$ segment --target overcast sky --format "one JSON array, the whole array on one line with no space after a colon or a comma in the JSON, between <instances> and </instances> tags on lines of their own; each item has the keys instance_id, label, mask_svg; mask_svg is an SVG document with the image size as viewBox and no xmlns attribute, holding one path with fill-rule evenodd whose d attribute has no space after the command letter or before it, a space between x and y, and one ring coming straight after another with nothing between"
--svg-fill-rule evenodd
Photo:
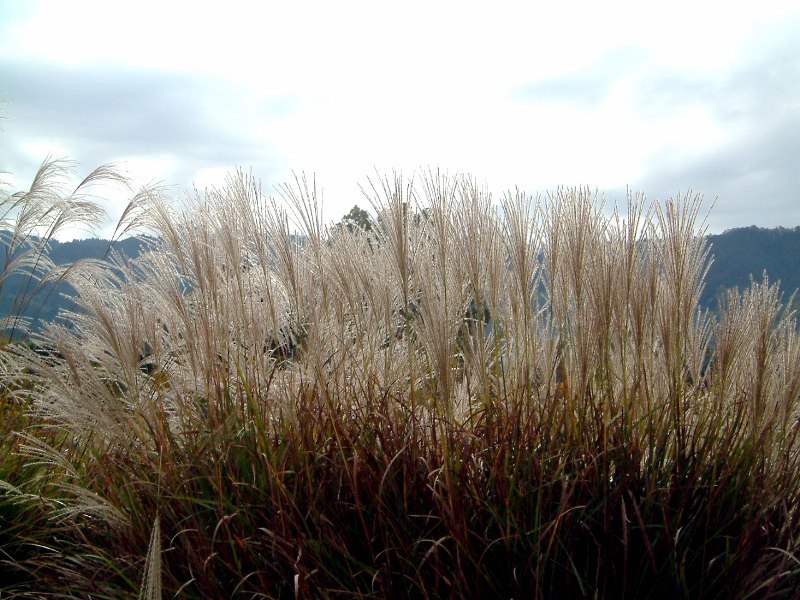
<instances>
[{"instance_id":1,"label":"overcast sky","mask_svg":"<svg viewBox=\"0 0 800 600\"><path fill-rule=\"evenodd\" d=\"M223 184L225 174L237 166L253 171L267 191L291 178L292 170L313 173L324 192L326 218L338 219L356 203L366 206L357 186L376 172L439 167L451 173L470 172L497 194L514 185L536 194L564 185L588 185L606 194L610 201L624 201L626 186L660 200L691 189L716 202L708 221L711 232L747 225L795 227L800 219L800 2L703 2L529 2L526 9L498 3L326 2L108 2L0 0L0 109L0 169L15 190L26 186L47 154L75 159L82 174L103 163L119 161L138 184L163 180L179 195L189 188Z\"/></svg>"}]
</instances>

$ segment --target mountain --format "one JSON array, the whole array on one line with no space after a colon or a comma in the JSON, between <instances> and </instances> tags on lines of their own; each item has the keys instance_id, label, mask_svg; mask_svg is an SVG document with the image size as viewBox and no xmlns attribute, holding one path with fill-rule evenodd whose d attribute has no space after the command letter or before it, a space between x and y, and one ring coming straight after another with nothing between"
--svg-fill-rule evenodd
<instances>
[{"instance_id":1,"label":"mountain","mask_svg":"<svg viewBox=\"0 0 800 600\"><path fill-rule=\"evenodd\" d=\"M780 281L785 299L800 287L800 227L768 229L752 227L727 230L722 234L708 236L713 260L707 275L701 302L704 307L715 310L724 290L735 287L743 289L749 286L751 278L760 282L765 271L771 282ZM62 265L86 258L107 259L109 250L109 241L100 239L87 239L63 243L54 240L49 243L49 255L55 264ZM72 290L66 283L55 287L51 286L38 293L25 308L23 314L39 321L53 320L60 309L69 307L71 303L62 296ZM4 280L0 300L0 318L12 313L17 292L27 283L22 276L16 275ZM115 243L113 247L116 252L129 258L139 257L146 240L142 238L129 238ZM4 237L0 232L0 259L4 259L7 246Z\"/></svg>"},{"instance_id":2,"label":"mountain","mask_svg":"<svg viewBox=\"0 0 800 600\"><path fill-rule=\"evenodd\" d=\"M785 300L800 287L800 227L767 229L752 226L745 228L730 229L719 235L712 235L708 237L714 259L706 278L701 303L712 310L717 308L719 298L726 289L737 287L741 290L749 287L751 278L760 282L765 271L770 282L780 281Z\"/></svg>"},{"instance_id":3,"label":"mountain","mask_svg":"<svg viewBox=\"0 0 800 600\"><path fill-rule=\"evenodd\" d=\"M34 294L27 294L31 297L20 312L18 304L20 298L25 297L25 291L31 292L35 285L30 283L29 278L21 274L13 273L3 280L0 290L0 319L14 313L33 319L34 329L43 321L53 321L61 309L71 308L72 302L64 297L75 292L67 282L56 285L45 285ZM135 258L141 254L142 248L148 241L144 238L133 237L116 241L112 247L108 240L98 239L75 240L70 242L60 242L52 239L48 244L48 256L57 265L68 265L82 259L110 260L110 249L122 257ZM6 263L12 258L8 256L8 232L2 231L0 235L0 260ZM30 245L37 244L40 240L32 239Z\"/></svg>"}]
</instances>

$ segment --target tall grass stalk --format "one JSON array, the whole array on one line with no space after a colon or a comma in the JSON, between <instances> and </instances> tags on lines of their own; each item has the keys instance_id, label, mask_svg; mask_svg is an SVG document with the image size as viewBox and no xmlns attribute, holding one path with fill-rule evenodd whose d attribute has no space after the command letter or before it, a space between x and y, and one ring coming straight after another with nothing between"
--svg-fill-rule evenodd
<instances>
[{"instance_id":1,"label":"tall grass stalk","mask_svg":"<svg viewBox=\"0 0 800 600\"><path fill-rule=\"evenodd\" d=\"M710 258L703 234L700 197L684 195L660 205L634 194L617 210L588 189L560 189L542 198L513 190L497 201L471 178L426 171L415 178L377 178L362 188L375 215L370 228L324 228L315 182L299 177L275 199L264 196L253 179L240 173L186 202L181 212L156 193L142 194L124 222L156 234L157 242L137 260L92 265L70 273L78 308L39 337L47 355L19 345L3 350L5 388L26 410L3 413L3 428L26 431L23 444L8 454L31 470L29 496L40 502L40 550L5 559L21 572L36 573L30 594L59 590L83 597L292 597L601 597L716 596L789 597L800 582L797 555L800 531L797 399L800 392L800 347L795 316L782 309L778 288L765 280L740 293L733 291L719 316L702 313L697 305Z\"/></svg>"}]
</instances>

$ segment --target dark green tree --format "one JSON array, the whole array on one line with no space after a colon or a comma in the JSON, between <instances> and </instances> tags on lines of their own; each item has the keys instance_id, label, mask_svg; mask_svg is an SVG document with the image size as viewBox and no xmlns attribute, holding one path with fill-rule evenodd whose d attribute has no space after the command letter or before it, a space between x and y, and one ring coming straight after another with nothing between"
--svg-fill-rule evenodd
<instances>
[{"instance_id":1,"label":"dark green tree","mask_svg":"<svg viewBox=\"0 0 800 600\"><path fill-rule=\"evenodd\" d=\"M348 231L353 231L356 227L361 229L366 232L371 232L373 228L373 222L372 218L368 212L362 209L358 205L354 205L352 209L343 217L341 221L334 226L335 230L337 228L346 227Z\"/></svg>"}]
</instances>

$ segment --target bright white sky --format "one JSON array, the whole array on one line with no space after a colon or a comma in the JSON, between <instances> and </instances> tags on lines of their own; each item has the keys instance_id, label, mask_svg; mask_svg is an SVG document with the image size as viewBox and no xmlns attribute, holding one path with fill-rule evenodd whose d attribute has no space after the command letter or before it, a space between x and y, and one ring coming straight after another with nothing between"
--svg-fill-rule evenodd
<instances>
[{"instance_id":1,"label":"bright white sky","mask_svg":"<svg viewBox=\"0 0 800 600\"><path fill-rule=\"evenodd\" d=\"M108 2L0 0L0 97L6 100L0 136L0 166L14 190L26 186L47 153L79 160L82 175L103 163L120 161L138 183L161 181L174 185L176 196L192 186L222 185L225 173L240 165L260 178L266 191L291 178L292 170L313 173L324 192L326 217L337 220L355 204L367 205L357 189L371 174L431 167L474 174L497 194L515 185L536 194L563 185L588 185L605 193L611 202L624 200L626 186L662 200L690 188L717 202L708 221L711 231L747 225L800 226L800 2L600 2L494 3L384 2Z\"/></svg>"}]
</instances>

